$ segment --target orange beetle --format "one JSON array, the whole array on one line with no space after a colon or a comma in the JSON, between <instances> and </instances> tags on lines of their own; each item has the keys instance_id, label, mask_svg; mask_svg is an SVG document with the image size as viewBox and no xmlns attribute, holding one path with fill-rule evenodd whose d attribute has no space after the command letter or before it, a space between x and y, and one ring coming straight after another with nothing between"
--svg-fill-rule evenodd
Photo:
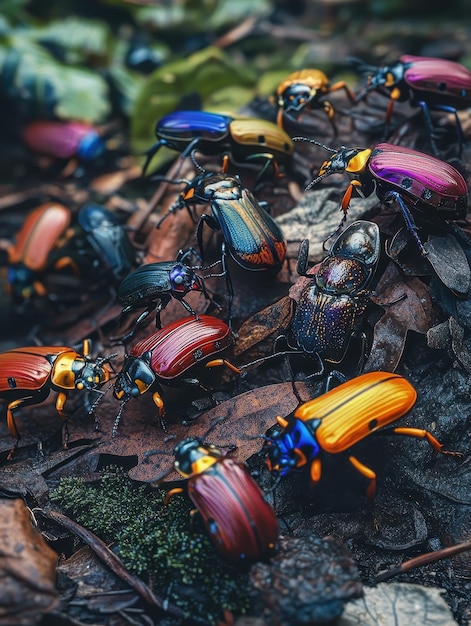
<instances>
[{"instance_id":1,"label":"orange beetle","mask_svg":"<svg viewBox=\"0 0 471 626\"><path fill-rule=\"evenodd\" d=\"M322 98L328 94L343 89L352 104L356 101L353 93L343 80L331 85L326 75L318 69L304 69L293 72L289 75L278 85L276 95L278 108L277 124L282 127L284 114L295 114L296 119L305 108L319 108L324 110L336 135L337 131L334 119L335 111L331 103Z\"/></svg>"},{"instance_id":2,"label":"orange beetle","mask_svg":"<svg viewBox=\"0 0 471 626\"><path fill-rule=\"evenodd\" d=\"M70 235L68 231L71 220L71 211L60 203L48 202L35 209L28 215L16 236L15 241L7 250L9 266L8 271L8 287L14 301L20 303L35 296L44 297L46 293L46 289L41 279L44 273L51 263L51 252L59 248ZM74 272L78 271L71 258L67 258L59 259L54 263L54 269L61 269L67 265L71 266Z\"/></svg>"},{"instance_id":3,"label":"orange beetle","mask_svg":"<svg viewBox=\"0 0 471 626\"><path fill-rule=\"evenodd\" d=\"M369 435L394 422L405 414L414 406L417 395L412 385L403 377L394 373L377 371L364 374L346 382L320 396L301 405L287 418L277 417L277 422L284 429L267 439L267 465L270 471L277 475L282 476L295 468L310 464L311 479L315 483L321 479L322 453L334 454L344 452ZM435 451L458 456L458 453L444 451L440 442L427 430L408 427L393 427L390 433L426 439ZM376 473L350 453L348 459L355 469L369 480L367 495L370 500L374 497L376 485Z\"/></svg>"}]
</instances>

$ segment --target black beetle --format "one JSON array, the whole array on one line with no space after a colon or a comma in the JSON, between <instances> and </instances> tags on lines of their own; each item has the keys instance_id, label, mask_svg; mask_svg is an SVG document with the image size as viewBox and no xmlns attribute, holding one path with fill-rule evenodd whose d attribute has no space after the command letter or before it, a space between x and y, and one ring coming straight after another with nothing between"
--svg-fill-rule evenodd
<instances>
[{"instance_id":1,"label":"black beetle","mask_svg":"<svg viewBox=\"0 0 471 626\"><path fill-rule=\"evenodd\" d=\"M179 301L190 315L197 315L190 305L185 299L185 295L192 291L201 291L210 302L214 303L204 284L204 279L214 276L219 276L219 274L202 275L196 273L196 270L204 270L212 267L194 266L189 264L189 257L196 254L193 249L178 252L176 260L151 263L143 265L124 278L118 289L118 299L124 307L121 314L120 319L128 313L139 309L146 308L137 319L133 330L122 337L120 341L127 341L133 337L137 329L146 319L152 311L156 308L156 327L161 328L160 313L173 298Z\"/></svg>"}]
</instances>

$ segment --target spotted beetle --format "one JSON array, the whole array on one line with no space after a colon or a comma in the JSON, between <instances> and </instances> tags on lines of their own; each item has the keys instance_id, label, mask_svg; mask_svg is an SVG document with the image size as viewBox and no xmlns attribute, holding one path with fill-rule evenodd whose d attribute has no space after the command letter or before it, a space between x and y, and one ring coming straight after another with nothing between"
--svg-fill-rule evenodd
<instances>
[{"instance_id":1,"label":"spotted beetle","mask_svg":"<svg viewBox=\"0 0 471 626\"><path fill-rule=\"evenodd\" d=\"M130 399L150 391L161 418L165 415L165 407L160 391L160 385L177 386L183 384L190 384L198 387L209 394L209 391L198 379L190 375L190 370L199 365L206 367L225 366L239 374L240 370L224 358L212 358L217 354L223 351L233 343L234 337L229 327L220 319L207 315L199 315L198 317L190 316L171 322L136 344L127 356L114 384L114 397L122 403L113 428L113 437L117 433L119 421L125 405Z\"/></svg>"},{"instance_id":2,"label":"spotted beetle","mask_svg":"<svg viewBox=\"0 0 471 626\"><path fill-rule=\"evenodd\" d=\"M333 243L328 255L320 264L314 276L307 274L308 241L302 242L296 271L301 275L310 278L309 284L304 288L298 301L294 315L289 327L289 333L293 338L297 347L305 353L318 355L321 360L338 363L344 359L351 338L355 332L359 320L366 309L371 293L368 287L374 275L380 256L380 232L376 223L360 220L353 223L340 234Z\"/></svg>"},{"instance_id":3,"label":"spotted beetle","mask_svg":"<svg viewBox=\"0 0 471 626\"><path fill-rule=\"evenodd\" d=\"M467 213L468 191L467 183L459 171L447 162L411 149L382 142L372 149L342 147L337 151L313 140L295 136L294 141L306 141L319 145L332 153L331 157L323 163L316 178L307 185L306 190L311 189L330 174L347 172L355 174L359 177L351 181L342 199L341 207L344 213L343 223L347 214L354 188L363 196L367 196L374 192L382 202L396 201L402 212L407 227L422 254L427 254L419 237L412 213L417 211L426 217L453 220L463 219Z\"/></svg>"},{"instance_id":4,"label":"spotted beetle","mask_svg":"<svg viewBox=\"0 0 471 626\"><path fill-rule=\"evenodd\" d=\"M17 441L21 438L14 419L14 412L20 407L40 404L47 398L51 390L57 391L56 410L63 419L67 417L64 408L68 392L75 389L92 391L96 390L110 379L111 369L106 365L112 357L99 358L94 361L89 357L90 343L86 340L81 354L72 348L63 346L32 346L16 348L0 354L0 397L8 402L6 414L9 432Z\"/></svg>"}]
</instances>

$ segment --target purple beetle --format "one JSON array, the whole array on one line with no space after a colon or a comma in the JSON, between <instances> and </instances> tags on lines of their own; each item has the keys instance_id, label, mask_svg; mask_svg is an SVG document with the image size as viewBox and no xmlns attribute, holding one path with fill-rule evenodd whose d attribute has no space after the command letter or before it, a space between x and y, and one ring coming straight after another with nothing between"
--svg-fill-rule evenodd
<instances>
[{"instance_id":1,"label":"purple beetle","mask_svg":"<svg viewBox=\"0 0 471 626\"><path fill-rule=\"evenodd\" d=\"M380 256L380 232L377 224L363 220L358 220L347 227L334 241L327 256L323 259L314 275L308 273L308 240L304 240L300 247L297 266L298 275L309 277L310 281L303 290L299 299L294 316L290 324L289 333L298 348L307 354L317 354L320 359L333 363L340 363L344 359L352 336L356 334L358 324L367 307L372 292L369 285L375 273Z\"/></svg>"},{"instance_id":2,"label":"purple beetle","mask_svg":"<svg viewBox=\"0 0 471 626\"><path fill-rule=\"evenodd\" d=\"M357 96L357 102L365 98L370 91L376 91L390 98L386 113L385 123L387 127L391 118L395 101L409 101L411 105L418 106L422 109L425 122L434 153L438 153L433 137L433 128L429 110L437 110L453 113L456 119L457 133L460 151L463 143L463 134L457 111L471 106L471 71L459 63L439 58L403 55L400 60L392 64L379 67L369 66L356 59L351 60L357 67L359 71L368 75L367 84Z\"/></svg>"},{"instance_id":3,"label":"purple beetle","mask_svg":"<svg viewBox=\"0 0 471 626\"><path fill-rule=\"evenodd\" d=\"M316 178L310 182L306 189L310 189L328 175L346 172L357 174L358 178L351 181L343 197L341 205L345 219L354 188L361 189L361 195L368 196L375 190L379 199L384 202L395 200L401 209L408 229L414 238L422 254L427 254L419 237L412 213L416 211L425 215L451 220L464 219L467 213L468 188L465 180L459 171L448 163L426 154L407 148L382 142L373 149L353 148L341 147L338 151L310 139L295 137L293 141L307 141L319 145L332 152L332 156L323 163Z\"/></svg>"}]
</instances>

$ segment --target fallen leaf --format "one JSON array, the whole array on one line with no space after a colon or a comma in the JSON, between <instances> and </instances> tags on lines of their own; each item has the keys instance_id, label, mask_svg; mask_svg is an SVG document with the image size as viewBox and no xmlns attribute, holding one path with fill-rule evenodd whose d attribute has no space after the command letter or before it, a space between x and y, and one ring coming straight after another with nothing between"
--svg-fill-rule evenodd
<instances>
[{"instance_id":1,"label":"fallen leaf","mask_svg":"<svg viewBox=\"0 0 471 626\"><path fill-rule=\"evenodd\" d=\"M422 624L429 626L457 626L457 622L453 618L451 611L442 596L442 590L438 588L428 588L418 585L403 583L382 583L373 588L364 587L364 598L352 601L348 603L342 616L338 622L338 626L401 626L406 626Z\"/></svg>"},{"instance_id":2,"label":"fallen leaf","mask_svg":"<svg viewBox=\"0 0 471 626\"><path fill-rule=\"evenodd\" d=\"M30 512L21 499L0 501L0 526L2 530L0 538L0 585L1 591L0 624L7 626L32 626L40 621L43 615L48 613L58 606L59 600L55 585L57 555L45 542L40 534L31 525Z\"/></svg>"},{"instance_id":3,"label":"fallen leaf","mask_svg":"<svg viewBox=\"0 0 471 626\"><path fill-rule=\"evenodd\" d=\"M374 330L374 336L370 354L365 365L364 372L377 370L395 371L400 361L409 331L425 334L432 327L434 320L433 305L427 288L418 278L401 276L400 272L394 264L390 263L379 282L372 300L384 309L385 313L376 324Z\"/></svg>"}]
</instances>

